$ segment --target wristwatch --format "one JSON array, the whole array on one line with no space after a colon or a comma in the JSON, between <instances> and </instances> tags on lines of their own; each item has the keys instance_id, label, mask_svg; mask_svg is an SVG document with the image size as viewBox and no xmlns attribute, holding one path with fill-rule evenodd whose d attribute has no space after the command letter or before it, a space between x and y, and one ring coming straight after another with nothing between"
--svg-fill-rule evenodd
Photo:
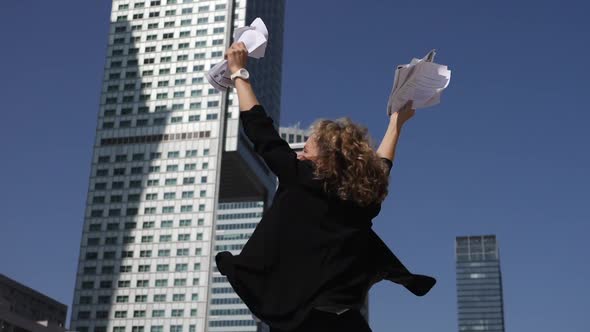
<instances>
[{"instance_id":1,"label":"wristwatch","mask_svg":"<svg viewBox=\"0 0 590 332\"><path fill-rule=\"evenodd\" d=\"M242 68L231 74L230 79L231 77L232 82L235 81L236 78L241 78L245 80L248 80L250 76L249 72L244 68Z\"/></svg>"}]
</instances>

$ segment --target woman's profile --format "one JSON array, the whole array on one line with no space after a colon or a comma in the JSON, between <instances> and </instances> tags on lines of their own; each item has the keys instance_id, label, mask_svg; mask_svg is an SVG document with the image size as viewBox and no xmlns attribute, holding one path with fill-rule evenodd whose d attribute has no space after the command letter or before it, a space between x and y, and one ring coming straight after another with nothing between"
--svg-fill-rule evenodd
<instances>
[{"instance_id":1,"label":"woman's profile","mask_svg":"<svg viewBox=\"0 0 590 332\"><path fill-rule=\"evenodd\" d=\"M279 184L271 205L265 212L257 227L238 256L226 251L216 254L216 264L221 274L225 275L235 291L255 316L268 324L273 332L354 331L372 331L360 311L370 288L376 282L387 280L400 284L416 295L423 296L436 284L434 278L409 272L371 228L373 218L379 214L382 203L388 192L389 173L391 169L400 132L404 123L415 114L410 103L391 115L389 126L379 147L375 150L366 128L346 118L334 120L318 119L311 125L311 133L302 152L296 153L280 136L254 94L246 67L247 51L243 43L234 43L227 51L226 56L239 99L240 121L256 152L278 178Z\"/></svg>"}]
</instances>

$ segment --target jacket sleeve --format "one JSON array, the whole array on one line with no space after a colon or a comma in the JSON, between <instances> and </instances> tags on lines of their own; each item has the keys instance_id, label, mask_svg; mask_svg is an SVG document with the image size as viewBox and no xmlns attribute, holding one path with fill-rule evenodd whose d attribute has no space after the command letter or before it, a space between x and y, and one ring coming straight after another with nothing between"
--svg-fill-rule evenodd
<instances>
[{"instance_id":1,"label":"jacket sleeve","mask_svg":"<svg viewBox=\"0 0 590 332\"><path fill-rule=\"evenodd\" d=\"M389 159L381 157L382 161L385 163L388 168L388 174L390 174L392 166L392 161Z\"/></svg>"},{"instance_id":2,"label":"jacket sleeve","mask_svg":"<svg viewBox=\"0 0 590 332\"><path fill-rule=\"evenodd\" d=\"M240 112L240 118L246 135L253 144L256 153L260 155L272 172L278 177L280 182L285 184L292 180L296 177L298 160L296 153L285 140L281 138L274 126L272 118L267 115L264 109L261 105L255 105L251 110Z\"/></svg>"},{"instance_id":3,"label":"jacket sleeve","mask_svg":"<svg viewBox=\"0 0 590 332\"><path fill-rule=\"evenodd\" d=\"M381 202L379 203L375 203L370 205L369 208L369 212L368 212L370 219L374 218L380 213L381 209ZM385 164L387 170L387 174L389 175L392 167L392 161L389 159L381 157L382 162Z\"/></svg>"}]
</instances>

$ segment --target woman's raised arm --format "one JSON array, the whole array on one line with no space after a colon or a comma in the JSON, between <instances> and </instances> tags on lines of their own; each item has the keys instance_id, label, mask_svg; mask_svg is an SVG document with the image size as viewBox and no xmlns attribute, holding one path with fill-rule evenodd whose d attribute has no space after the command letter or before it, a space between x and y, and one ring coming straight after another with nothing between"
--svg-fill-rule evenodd
<instances>
[{"instance_id":1,"label":"woman's raised arm","mask_svg":"<svg viewBox=\"0 0 590 332\"><path fill-rule=\"evenodd\" d=\"M244 133L253 144L254 149L262 158L273 173L276 174L282 184L288 184L296 179L297 171L297 154L284 139L282 139L274 125L273 119L267 115L264 109L259 103L254 93L250 82L246 79L236 78L234 83L238 94L240 114L240 121L244 129ZM228 63L228 68L233 74L246 66L247 58L248 53L243 43L234 43L227 51L226 56Z\"/></svg>"},{"instance_id":2,"label":"woman's raised arm","mask_svg":"<svg viewBox=\"0 0 590 332\"><path fill-rule=\"evenodd\" d=\"M412 109L412 101L408 101L401 109L396 112L393 112L390 117L390 121L383 139L377 151L376 152L379 157L385 158L390 160L393 162L395 156L395 152L398 140L404 123L414 115L416 109Z\"/></svg>"},{"instance_id":3,"label":"woman's raised arm","mask_svg":"<svg viewBox=\"0 0 590 332\"><path fill-rule=\"evenodd\" d=\"M228 68L232 74L243 68L245 69L246 67L248 56L248 51L243 42L233 43L226 53L226 58L228 61ZM249 111L254 106L259 104L249 81L241 78L236 78L234 84L237 91L239 102L239 107L240 111Z\"/></svg>"}]
</instances>

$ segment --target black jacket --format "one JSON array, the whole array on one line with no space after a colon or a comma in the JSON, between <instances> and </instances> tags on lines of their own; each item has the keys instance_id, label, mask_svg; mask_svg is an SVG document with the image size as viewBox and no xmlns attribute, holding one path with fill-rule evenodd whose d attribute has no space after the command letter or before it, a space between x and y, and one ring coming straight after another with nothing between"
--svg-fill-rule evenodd
<instances>
[{"instance_id":1,"label":"black jacket","mask_svg":"<svg viewBox=\"0 0 590 332\"><path fill-rule=\"evenodd\" d=\"M255 150L278 177L279 185L271 205L266 211L253 233L238 256L226 251L216 254L216 264L221 274L226 275L229 282L254 315L272 327L287 330L297 327L313 307L320 305L337 305L341 307L360 308L372 283L385 279L403 285L414 294L421 296L427 293L435 283L435 278L410 273L372 229L372 219L377 216L381 208L380 204L361 207L350 201L344 201L323 191L320 180L313 179L313 162L299 161L296 154L274 128L272 119L267 116L262 106L256 105L249 111L241 112L240 117L246 134L253 143ZM391 161L383 159L391 169Z\"/></svg>"}]
</instances>

